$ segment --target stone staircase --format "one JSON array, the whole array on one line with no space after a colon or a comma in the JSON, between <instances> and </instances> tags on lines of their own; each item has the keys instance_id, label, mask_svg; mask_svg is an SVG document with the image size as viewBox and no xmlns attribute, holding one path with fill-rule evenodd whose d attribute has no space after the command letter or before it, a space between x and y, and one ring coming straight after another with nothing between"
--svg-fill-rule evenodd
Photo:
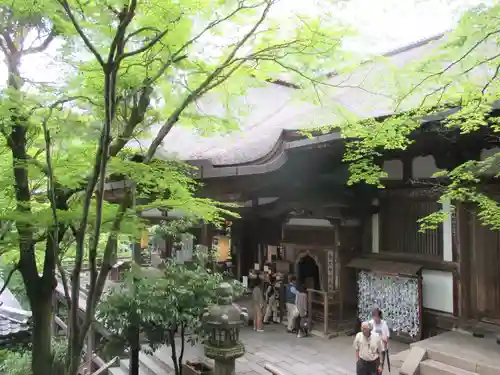
<instances>
[{"instance_id":1,"label":"stone staircase","mask_svg":"<svg viewBox=\"0 0 500 375\"><path fill-rule=\"evenodd\" d=\"M171 356L171 347L163 346L157 350L154 354L150 355L143 352L139 353L139 375L174 375L174 365ZM113 375L128 375L129 371L129 358L125 359L121 359L118 366L113 367L108 370L108 374ZM195 347L186 348L186 351L183 362L187 360L202 359L203 361L203 356L199 350Z\"/></svg>"},{"instance_id":2,"label":"stone staircase","mask_svg":"<svg viewBox=\"0 0 500 375\"><path fill-rule=\"evenodd\" d=\"M392 374L409 375L500 375L500 346L491 338L477 338L467 334L455 332L448 332L432 338L415 343L407 350L398 354L391 356Z\"/></svg>"}]
</instances>

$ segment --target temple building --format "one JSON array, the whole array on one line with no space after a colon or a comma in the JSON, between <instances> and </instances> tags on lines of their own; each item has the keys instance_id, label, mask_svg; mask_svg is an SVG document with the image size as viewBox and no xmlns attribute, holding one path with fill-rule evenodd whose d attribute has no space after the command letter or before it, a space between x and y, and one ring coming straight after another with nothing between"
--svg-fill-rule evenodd
<instances>
[{"instance_id":1,"label":"temple building","mask_svg":"<svg viewBox=\"0 0 500 375\"><path fill-rule=\"evenodd\" d=\"M208 245L216 243L220 252L229 254L236 277L246 276L256 263L261 266L272 260L280 271L296 275L314 295L315 319L324 322L325 334L337 328L336 322L368 318L372 306L380 306L396 334L410 342L460 326L480 324L500 325L500 241L498 233L480 225L474 208L465 204L439 203L433 174L440 169L451 169L467 160L478 160L500 150L498 138L492 141L482 133L463 135L451 130L443 130L440 122L454 110L423 118L421 128L412 135L414 142L405 152L386 152L379 161L388 175L384 190L361 184L347 187L348 167L343 161L345 141L337 131L305 137L302 130L316 126L319 120L339 114L325 112L310 104L294 101L296 86L275 81L262 88L251 89L245 99L254 111L245 119L241 132L202 138L184 127L174 127L165 140L162 151L166 156L173 155L198 167L196 178L204 181L200 195L226 202L238 203L241 219L233 220L229 234L213 233L206 225L195 230L196 242ZM382 76L391 74L387 63L369 62L348 78L349 87L336 89L334 98L360 118L379 118L392 114L391 100L374 92ZM391 64L401 66L426 56L442 41L440 35L385 54ZM418 219L438 210L451 212L438 229L419 232ZM331 76L331 83L346 81L346 77ZM486 185L494 191L497 186L485 176ZM500 104L491 114L498 117ZM364 89L357 88L363 81Z\"/></svg>"}]
</instances>

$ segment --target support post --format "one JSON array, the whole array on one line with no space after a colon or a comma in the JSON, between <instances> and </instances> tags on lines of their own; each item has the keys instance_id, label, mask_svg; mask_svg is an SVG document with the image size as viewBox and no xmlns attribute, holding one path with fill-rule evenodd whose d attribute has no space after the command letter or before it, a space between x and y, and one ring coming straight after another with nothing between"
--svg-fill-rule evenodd
<instances>
[{"instance_id":1,"label":"support post","mask_svg":"<svg viewBox=\"0 0 500 375\"><path fill-rule=\"evenodd\" d=\"M58 332L56 321L56 317L58 313L58 304L57 295L55 291L54 290L52 297L52 314L51 325L52 335L54 338L57 334L57 330Z\"/></svg>"},{"instance_id":2,"label":"support post","mask_svg":"<svg viewBox=\"0 0 500 375\"><path fill-rule=\"evenodd\" d=\"M327 335L328 333L328 315L329 311L328 306L328 296L326 292L325 291L323 295L324 301L324 334Z\"/></svg>"},{"instance_id":3,"label":"support post","mask_svg":"<svg viewBox=\"0 0 500 375\"><path fill-rule=\"evenodd\" d=\"M339 298L339 320L341 321L343 320L344 302L344 297L342 289L340 289L338 290Z\"/></svg>"},{"instance_id":4,"label":"support post","mask_svg":"<svg viewBox=\"0 0 500 375\"><path fill-rule=\"evenodd\" d=\"M466 321L472 317L471 306L472 299L471 292L472 283L471 280L471 264L472 260L471 253L471 241L470 236L472 229L470 216L464 204L456 204L456 219L457 223L456 244L459 266L459 276L458 280L459 284L459 309L458 313L459 317L459 324L462 325L466 323Z\"/></svg>"},{"instance_id":5,"label":"support post","mask_svg":"<svg viewBox=\"0 0 500 375\"><path fill-rule=\"evenodd\" d=\"M133 245L132 256L133 261L138 265L142 265L141 253L141 249L140 238L139 241L135 241ZM137 183L133 182L132 191L132 197L131 208L135 209L136 207L136 184Z\"/></svg>"},{"instance_id":6,"label":"support post","mask_svg":"<svg viewBox=\"0 0 500 375\"><path fill-rule=\"evenodd\" d=\"M87 349L86 351L87 355L88 373L91 374L93 370L93 357L94 355L95 337L93 325L91 325L87 334Z\"/></svg>"},{"instance_id":7,"label":"support post","mask_svg":"<svg viewBox=\"0 0 500 375\"><path fill-rule=\"evenodd\" d=\"M307 316L308 314L308 326L311 327L312 327L312 293L311 289L307 289L308 307Z\"/></svg>"}]
</instances>

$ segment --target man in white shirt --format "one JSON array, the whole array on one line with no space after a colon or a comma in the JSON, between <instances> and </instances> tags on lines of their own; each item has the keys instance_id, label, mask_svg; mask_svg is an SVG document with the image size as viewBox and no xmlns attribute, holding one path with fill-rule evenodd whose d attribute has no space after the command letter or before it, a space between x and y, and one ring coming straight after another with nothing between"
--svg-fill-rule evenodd
<instances>
[{"instance_id":1,"label":"man in white shirt","mask_svg":"<svg viewBox=\"0 0 500 375\"><path fill-rule=\"evenodd\" d=\"M383 357L384 345L382 339L378 334L372 334L372 325L368 322L363 322L361 326L362 332L359 332L355 337L353 345L356 351L356 357L357 361L356 370L357 375L374 375L381 374L384 366L384 355Z\"/></svg>"}]
</instances>

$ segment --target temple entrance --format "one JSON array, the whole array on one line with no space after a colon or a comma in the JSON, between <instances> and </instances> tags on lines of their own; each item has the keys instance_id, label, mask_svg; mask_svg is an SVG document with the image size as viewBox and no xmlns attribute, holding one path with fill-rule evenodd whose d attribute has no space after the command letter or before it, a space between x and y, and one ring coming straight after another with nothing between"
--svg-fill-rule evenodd
<instances>
[{"instance_id":1,"label":"temple entrance","mask_svg":"<svg viewBox=\"0 0 500 375\"><path fill-rule=\"evenodd\" d=\"M299 261L297 267L297 280L299 284L304 285L308 289L322 290L321 289L319 273L319 268L314 258L309 255L304 255Z\"/></svg>"}]
</instances>

